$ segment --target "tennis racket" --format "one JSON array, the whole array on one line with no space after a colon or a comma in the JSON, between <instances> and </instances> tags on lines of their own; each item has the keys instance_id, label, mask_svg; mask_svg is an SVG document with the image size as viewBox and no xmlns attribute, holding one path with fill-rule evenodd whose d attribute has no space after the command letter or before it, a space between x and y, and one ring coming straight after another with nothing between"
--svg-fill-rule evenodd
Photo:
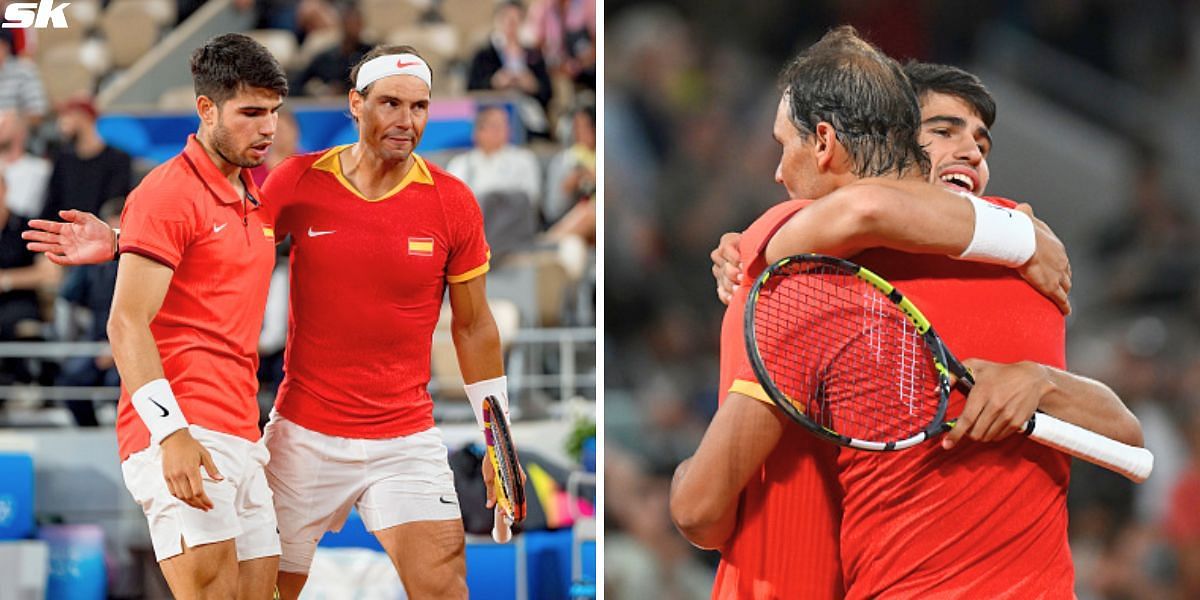
<instances>
[{"instance_id":1,"label":"tennis racket","mask_svg":"<svg viewBox=\"0 0 1200 600\"><path fill-rule=\"evenodd\" d=\"M496 396L486 396L483 407L484 431L488 458L494 470L494 487L496 494L495 519L492 535L494 540L499 543L507 543L511 538L513 525L520 523L525 518L526 510L524 488L517 455L512 439L508 422Z\"/></svg>"},{"instance_id":2,"label":"tennis racket","mask_svg":"<svg viewBox=\"0 0 1200 600\"><path fill-rule=\"evenodd\" d=\"M906 449L945 432L955 425L946 415L951 389L956 385L968 393L975 382L971 374L953 355L918 308L882 277L850 261L811 254L785 258L768 267L753 283L745 311L744 334L752 368L770 399L792 419L826 440L861 450L885 451ZM1138 483L1147 479L1153 467L1153 456L1147 449L1130 446L1039 412L1027 422L1022 432L1040 443L1117 472Z\"/></svg>"}]
</instances>

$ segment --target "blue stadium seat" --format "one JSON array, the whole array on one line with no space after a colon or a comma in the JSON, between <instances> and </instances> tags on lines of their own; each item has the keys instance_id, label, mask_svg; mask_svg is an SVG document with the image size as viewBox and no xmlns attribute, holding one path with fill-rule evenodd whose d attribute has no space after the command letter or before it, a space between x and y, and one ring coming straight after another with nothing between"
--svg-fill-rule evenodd
<instances>
[{"instance_id":1,"label":"blue stadium seat","mask_svg":"<svg viewBox=\"0 0 1200 600\"><path fill-rule=\"evenodd\" d=\"M35 528L33 513L34 501L34 471L32 457L24 453L0 453L0 540L8 540L25 539L31 537Z\"/></svg>"}]
</instances>

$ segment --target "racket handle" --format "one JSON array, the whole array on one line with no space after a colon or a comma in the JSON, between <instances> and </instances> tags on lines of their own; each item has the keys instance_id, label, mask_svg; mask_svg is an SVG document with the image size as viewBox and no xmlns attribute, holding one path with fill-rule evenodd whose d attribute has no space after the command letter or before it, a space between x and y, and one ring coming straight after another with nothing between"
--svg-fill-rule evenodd
<instances>
[{"instance_id":1,"label":"racket handle","mask_svg":"<svg viewBox=\"0 0 1200 600\"><path fill-rule=\"evenodd\" d=\"M511 525L504 510L498 504L495 508L495 519L492 534L493 540L497 543L504 544L511 540L512 536Z\"/></svg>"},{"instance_id":2,"label":"racket handle","mask_svg":"<svg viewBox=\"0 0 1200 600\"><path fill-rule=\"evenodd\" d=\"M1154 456L1149 450L1128 445L1043 413L1038 412L1027 423L1025 433L1034 440L1073 456L1121 474L1138 484L1147 479L1153 468Z\"/></svg>"}]
</instances>

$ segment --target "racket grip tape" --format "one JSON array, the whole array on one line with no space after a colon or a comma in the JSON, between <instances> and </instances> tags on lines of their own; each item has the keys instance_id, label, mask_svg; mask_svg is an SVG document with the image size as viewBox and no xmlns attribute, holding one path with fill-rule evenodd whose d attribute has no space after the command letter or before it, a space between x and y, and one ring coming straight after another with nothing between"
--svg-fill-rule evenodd
<instances>
[{"instance_id":1,"label":"racket grip tape","mask_svg":"<svg viewBox=\"0 0 1200 600\"><path fill-rule=\"evenodd\" d=\"M1145 481L1153 470L1154 456L1149 450L1128 445L1106 437L1078 426L1039 412L1027 424L1026 433L1033 439L1073 456L1121 474L1138 484Z\"/></svg>"},{"instance_id":2,"label":"racket grip tape","mask_svg":"<svg viewBox=\"0 0 1200 600\"><path fill-rule=\"evenodd\" d=\"M512 534L511 525L505 512L498 504L495 508L495 518L492 535L494 541L501 544L506 543L512 539Z\"/></svg>"}]
</instances>

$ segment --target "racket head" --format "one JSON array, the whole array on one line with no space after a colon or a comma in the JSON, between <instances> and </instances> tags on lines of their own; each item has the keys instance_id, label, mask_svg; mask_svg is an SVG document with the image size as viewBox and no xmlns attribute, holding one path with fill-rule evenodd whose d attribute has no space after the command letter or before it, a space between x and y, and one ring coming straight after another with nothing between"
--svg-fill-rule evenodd
<instances>
[{"instance_id":1,"label":"racket head","mask_svg":"<svg viewBox=\"0 0 1200 600\"><path fill-rule=\"evenodd\" d=\"M943 431L951 386L949 362L953 359L922 313L889 282L851 261L822 255L810 254L786 257L769 266L754 280L744 313L744 336L752 369L770 400L794 421L827 441L864 450L881 451L906 449Z\"/></svg>"},{"instance_id":2,"label":"racket head","mask_svg":"<svg viewBox=\"0 0 1200 600\"><path fill-rule=\"evenodd\" d=\"M496 494L497 505L505 512L511 524L520 523L526 516L526 507L524 485L521 479L519 463L509 426L498 399L489 395L484 399L483 410L487 454L494 470L495 478L494 486Z\"/></svg>"}]
</instances>

